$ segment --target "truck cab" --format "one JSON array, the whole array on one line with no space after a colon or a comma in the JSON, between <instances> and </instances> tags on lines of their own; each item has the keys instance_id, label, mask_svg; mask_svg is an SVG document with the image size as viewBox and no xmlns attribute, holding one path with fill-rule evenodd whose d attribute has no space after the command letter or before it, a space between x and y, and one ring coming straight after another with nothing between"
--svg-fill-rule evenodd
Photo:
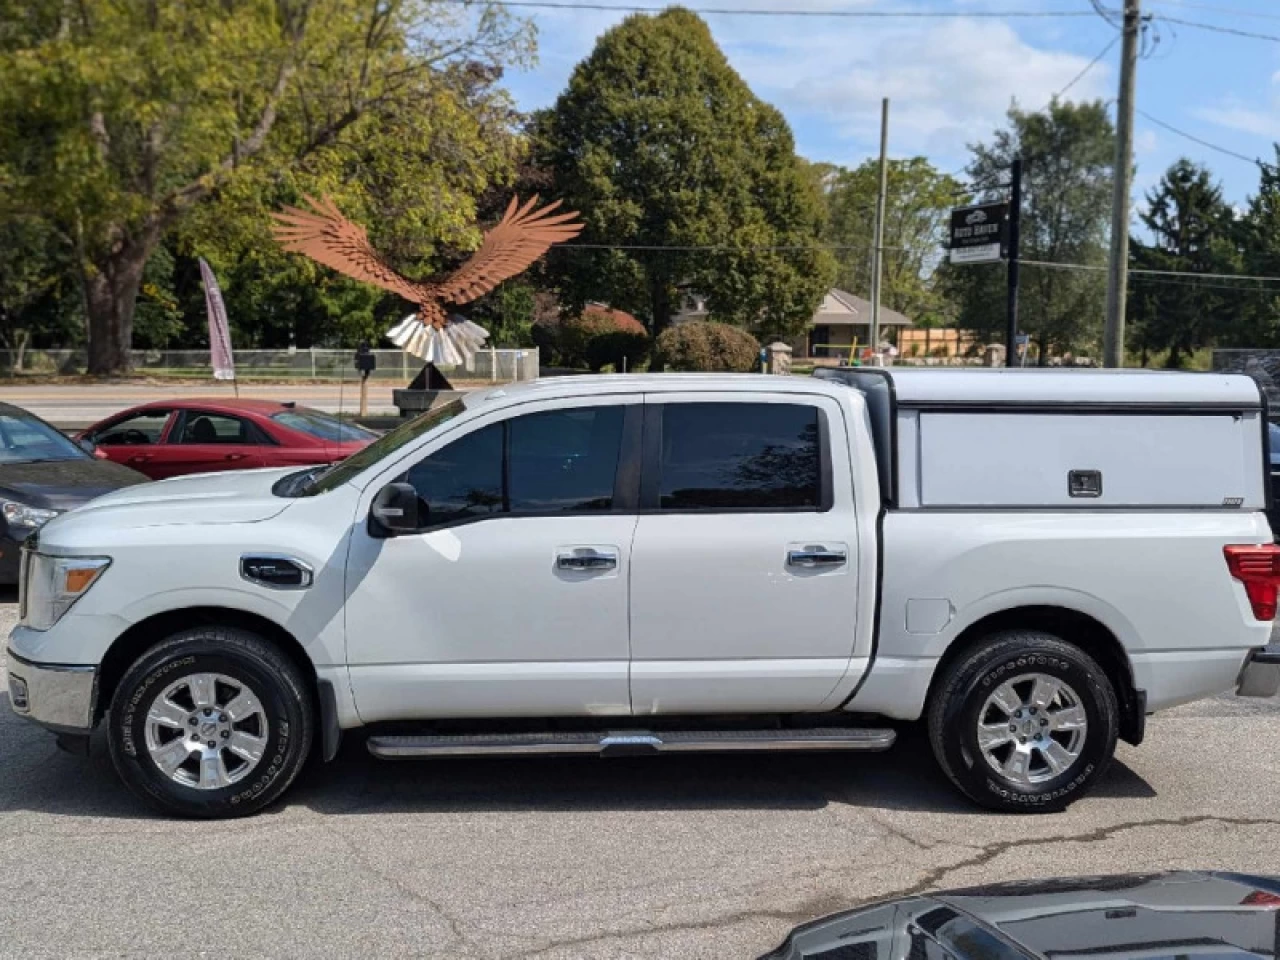
<instances>
[{"instance_id":1,"label":"truck cab","mask_svg":"<svg viewBox=\"0 0 1280 960\"><path fill-rule=\"evenodd\" d=\"M8 641L12 706L75 745L103 721L116 769L135 792L169 812L202 817L248 814L281 796L312 752L331 759L344 732L363 728L377 757L743 750L884 750L893 744L896 724L925 718L943 771L973 800L1002 809L1056 809L1083 794L1105 767L1119 736L1139 741L1146 712L1241 685L1264 694L1280 676L1265 647L1276 600L1275 556L1266 519L1264 417L1253 381L1232 376L836 371L823 378L704 375L580 376L475 392L403 425L334 467L182 477L111 494L48 524L23 557L22 621ZM1146 484L1171 470L1178 482Z\"/></svg>"}]
</instances>

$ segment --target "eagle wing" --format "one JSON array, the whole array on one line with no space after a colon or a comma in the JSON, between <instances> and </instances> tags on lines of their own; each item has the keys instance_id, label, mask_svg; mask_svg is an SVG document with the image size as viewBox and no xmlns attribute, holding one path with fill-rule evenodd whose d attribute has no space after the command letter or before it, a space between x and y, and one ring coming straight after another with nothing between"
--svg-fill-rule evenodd
<instances>
[{"instance_id":1,"label":"eagle wing","mask_svg":"<svg viewBox=\"0 0 1280 960\"><path fill-rule=\"evenodd\" d=\"M276 222L273 231L276 241L286 250L300 253L349 277L381 287L418 304L429 302L435 292L431 286L409 280L390 267L370 243L365 229L345 218L327 195L318 201L309 196L303 197L310 210L286 206L282 212L271 214Z\"/></svg>"},{"instance_id":2,"label":"eagle wing","mask_svg":"<svg viewBox=\"0 0 1280 960\"><path fill-rule=\"evenodd\" d=\"M537 194L522 206L514 196L501 221L487 232L480 248L454 273L437 284L434 291L443 300L457 304L468 303L493 289L501 282L521 272L542 255L555 243L570 240L582 231L584 224L576 219L577 212L553 214L560 204L558 200L534 211L538 199Z\"/></svg>"}]
</instances>

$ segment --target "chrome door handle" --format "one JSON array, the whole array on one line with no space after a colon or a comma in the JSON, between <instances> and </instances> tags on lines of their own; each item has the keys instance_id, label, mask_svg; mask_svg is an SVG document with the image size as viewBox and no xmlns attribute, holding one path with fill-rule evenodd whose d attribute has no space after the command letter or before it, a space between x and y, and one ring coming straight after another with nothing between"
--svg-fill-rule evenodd
<instances>
[{"instance_id":1,"label":"chrome door handle","mask_svg":"<svg viewBox=\"0 0 1280 960\"><path fill-rule=\"evenodd\" d=\"M556 559L557 567L562 570L579 571L590 571L610 569L615 569L618 564L618 554L610 552L603 552L592 549L582 549L569 551L559 552Z\"/></svg>"},{"instance_id":2,"label":"chrome door handle","mask_svg":"<svg viewBox=\"0 0 1280 960\"><path fill-rule=\"evenodd\" d=\"M800 550L792 550L788 552L787 559L788 565L797 567L808 568L826 567L844 565L847 561L847 554L842 551L831 551L817 547Z\"/></svg>"}]
</instances>

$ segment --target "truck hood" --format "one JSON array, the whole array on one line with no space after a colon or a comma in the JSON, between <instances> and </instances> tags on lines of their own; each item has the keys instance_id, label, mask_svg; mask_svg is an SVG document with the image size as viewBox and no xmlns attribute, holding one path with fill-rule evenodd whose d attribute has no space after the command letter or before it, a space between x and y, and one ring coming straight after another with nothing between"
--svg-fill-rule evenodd
<instances>
[{"instance_id":1,"label":"truck hood","mask_svg":"<svg viewBox=\"0 0 1280 960\"><path fill-rule=\"evenodd\" d=\"M272 494L272 487L280 478L298 470L294 467L190 475L132 486L109 493L51 522L45 529L55 535L58 527L90 518L116 525L136 527L183 524L228 524L260 522L276 516L288 507L292 501Z\"/></svg>"}]
</instances>

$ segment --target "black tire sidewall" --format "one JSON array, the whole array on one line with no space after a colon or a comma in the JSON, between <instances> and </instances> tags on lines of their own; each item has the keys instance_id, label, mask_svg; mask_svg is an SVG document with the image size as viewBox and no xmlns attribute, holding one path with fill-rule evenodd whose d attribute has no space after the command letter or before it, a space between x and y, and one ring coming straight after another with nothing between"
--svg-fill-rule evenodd
<instances>
[{"instance_id":1,"label":"black tire sidewall","mask_svg":"<svg viewBox=\"0 0 1280 960\"><path fill-rule=\"evenodd\" d=\"M944 769L966 794L982 805L1004 810L1060 810L1086 791L1109 764L1117 740L1117 709L1114 694L1102 669L1078 649L1045 634L1000 637L1003 642L993 643L986 656L973 657L953 683L940 719L941 727L934 744L941 749ZM983 756L976 739L979 714L992 692L1003 682L1027 673L1043 673L1064 681L1076 692L1087 715L1088 729L1083 750L1075 762L1059 776L1033 786L1016 785L994 771Z\"/></svg>"},{"instance_id":2,"label":"black tire sidewall","mask_svg":"<svg viewBox=\"0 0 1280 960\"><path fill-rule=\"evenodd\" d=\"M243 816L257 811L275 799L289 786L305 762L310 743L309 708L296 671L281 670L281 664L255 647L266 646L251 634L227 630L196 630L175 637L144 655L126 674L115 691L109 717L108 740L113 762L122 779L135 793L166 812L184 816L208 818ZM146 749L145 729L148 710L162 691L182 676L197 673L218 673L246 683L263 706L268 722L268 744L261 760L245 779L221 789L201 790L175 782L157 767Z\"/></svg>"}]
</instances>

